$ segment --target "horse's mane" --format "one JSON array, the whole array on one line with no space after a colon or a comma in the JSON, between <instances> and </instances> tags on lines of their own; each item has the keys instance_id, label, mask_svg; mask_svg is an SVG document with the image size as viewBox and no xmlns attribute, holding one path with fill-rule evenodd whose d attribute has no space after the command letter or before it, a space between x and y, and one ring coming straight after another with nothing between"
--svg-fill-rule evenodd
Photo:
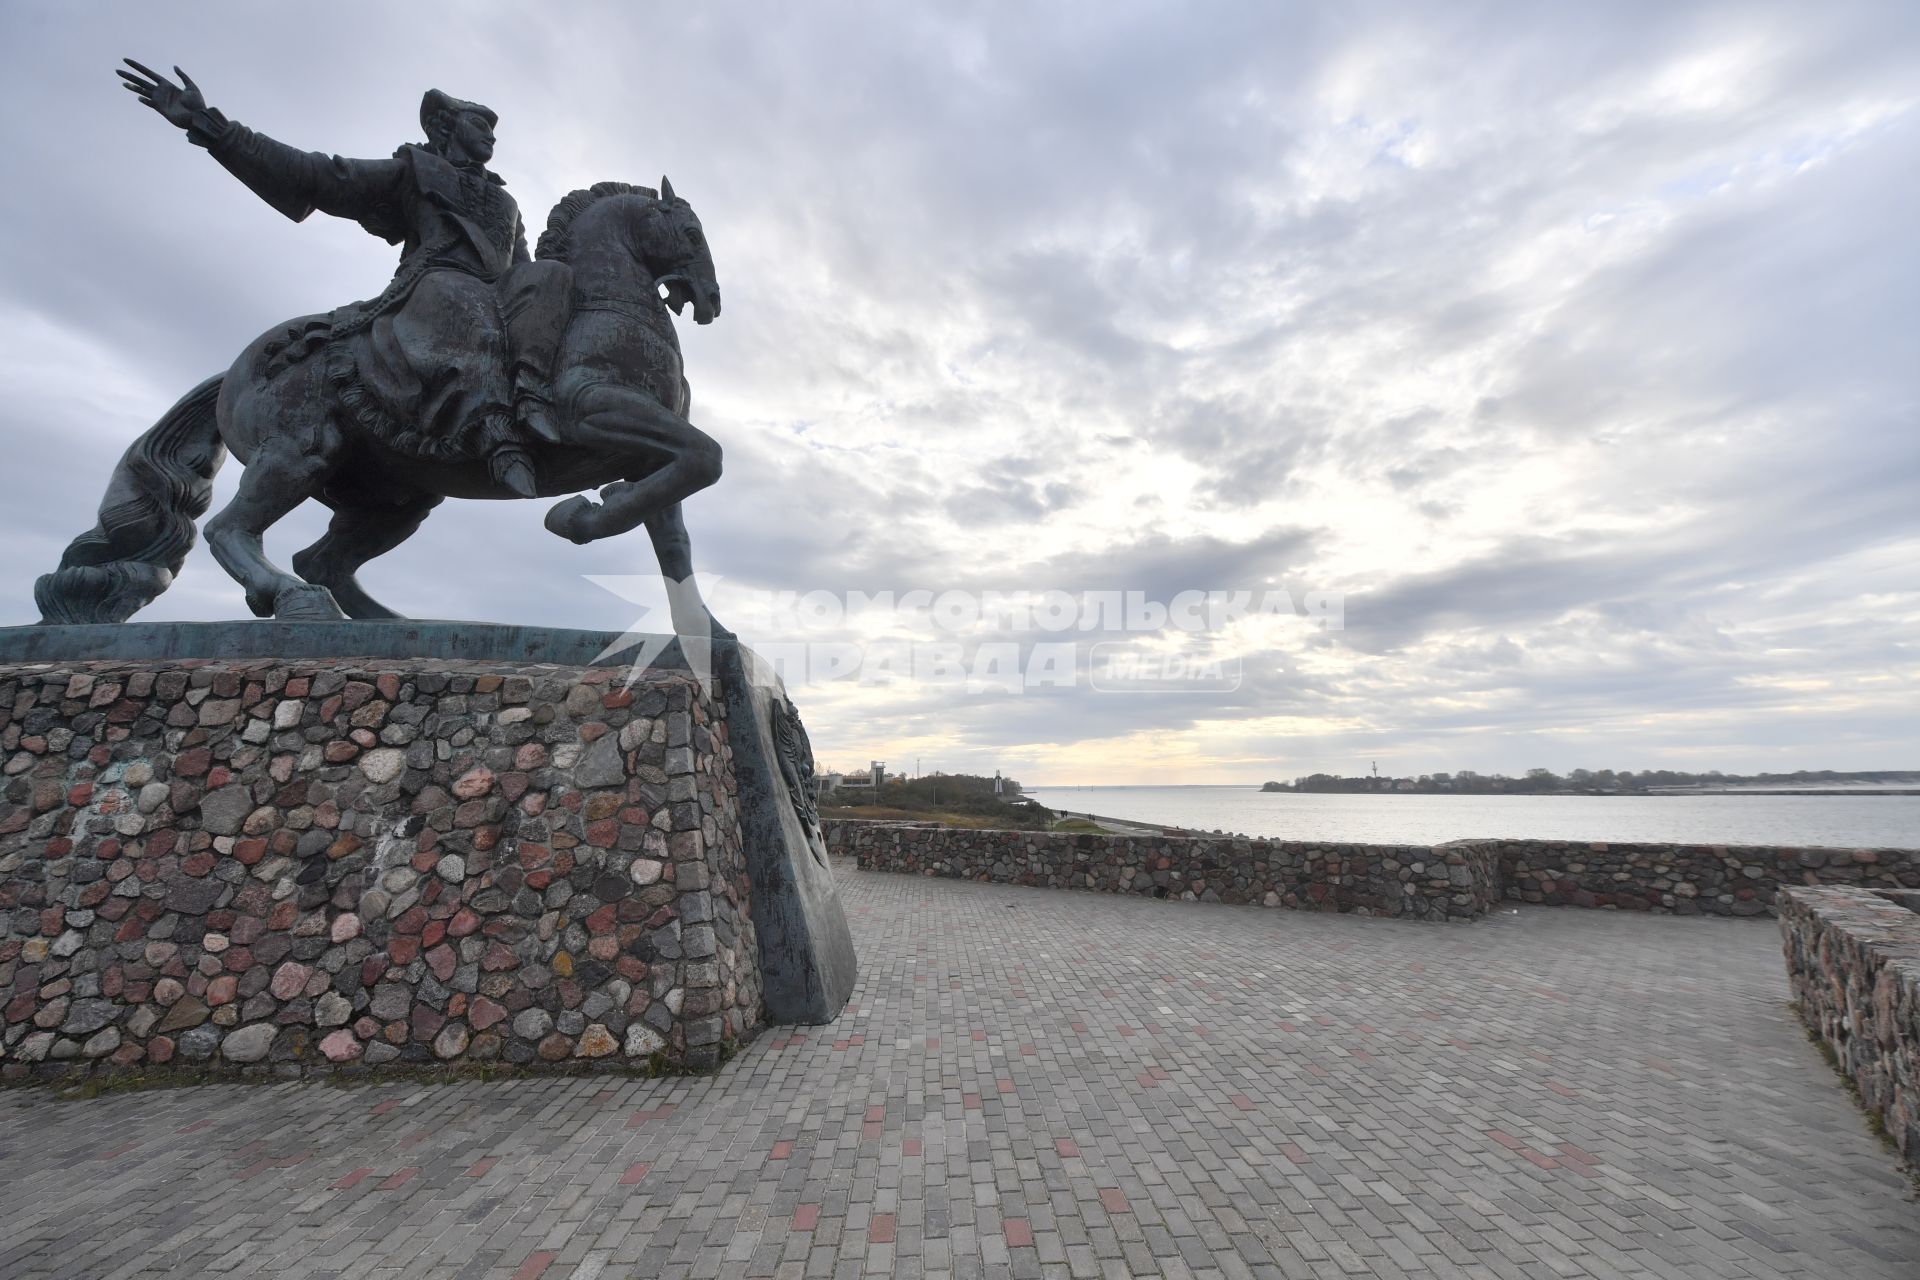
<instances>
[{"instance_id":1,"label":"horse's mane","mask_svg":"<svg viewBox=\"0 0 1920 1280\"><path fill-rule=\"evenodd\" d=\"M540 236L535 253L536 258L567 261L571 252L570 233L574 223L583 212L603 198L630 194L658 200L658 194L653 188L608 180L588 188L575 190L556 203L550 214L546 229Z\"/></svg>"}]
</instances>

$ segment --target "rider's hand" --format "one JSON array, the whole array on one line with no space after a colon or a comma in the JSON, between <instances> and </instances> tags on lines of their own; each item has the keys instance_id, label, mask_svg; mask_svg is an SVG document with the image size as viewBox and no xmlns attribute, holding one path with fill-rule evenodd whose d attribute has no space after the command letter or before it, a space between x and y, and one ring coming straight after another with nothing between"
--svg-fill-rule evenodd
<instances>
[{"instance_id":1,"label":"rider's hand","mask_svg":"<svg viewBox=\"0 0 1920 1280\"><path fill-rule=\"evenodd\" d=\"M123 86L136 94L144 104L157 112L178 128L187 129L194 123L196 116L206 111L206 103L198 87L185 72L176 66L174 70L183 84L178 85L134 60L125 59L132 71L121 69L116 72L123 80Z\"/></svg>"}]
</instances>

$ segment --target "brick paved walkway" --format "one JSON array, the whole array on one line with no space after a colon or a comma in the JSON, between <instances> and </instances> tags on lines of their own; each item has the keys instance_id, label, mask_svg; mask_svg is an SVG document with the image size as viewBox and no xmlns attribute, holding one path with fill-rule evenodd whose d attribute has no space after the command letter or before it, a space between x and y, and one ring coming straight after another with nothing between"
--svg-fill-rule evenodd
<instances>
[{"instance_id":1,"label":"brick paved walkway","mask_svg":"<svg viewBox=\"0 0 1920 1280\"><path fill-rule=\"evenodd\" d=\"M865 875L841 872L865 969L853 1009L835 1027L763 1033L718 1079L521 1081L451 1085L204 1087L58 1102L42 1090L0 1090L0 1276L264 1275L348 1277L845 1276L1573 1277L1903 1277L1920 1275L1920 1204L1789 1013L1777 931L1768 923L1536 909L1453 927Z\"/></svg>"}]
</instances>

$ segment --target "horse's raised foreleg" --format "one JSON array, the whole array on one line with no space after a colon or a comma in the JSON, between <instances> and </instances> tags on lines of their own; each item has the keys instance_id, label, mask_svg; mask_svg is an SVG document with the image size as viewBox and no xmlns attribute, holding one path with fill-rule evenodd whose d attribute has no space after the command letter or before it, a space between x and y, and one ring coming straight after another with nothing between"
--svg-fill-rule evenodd
<instances>
[{"instance_id":1,"label":"horse's raised foreleg","mask_svg":"<svg viewBox=\"0 0 1920 1280\"><path fill-rule=\"evenodd\" d=\"M689 579L693 573L690 537L686 529L680 503L675 503L646 521L646 527L653 544L663 575L671 581L679 582Z\"/></svg>"},{"instance_id":2,"label":"horse's raised foreleg","mask_svg":"<svg viewBox=\"0 0 1920 1280\"><path fill-rule=\"evenodd\" d=\"M236 497L205 525L206 542L218 562L245 590L248 607L258 617L339 620L344 616L326 587L309 584L274 565L264 554L262 538L266 530L317 491L334 464L331 457L307 453L288 443L275 442L259 450L246 467Z\"/></svg>"},{"instance_id":3,"label":"horse's raised foreleg","mask_svg":"<svg viewBox=\"0 0 1920 1280\"><path fill-rule=\"evenodd\" d=\"M683 636L706 635L716 638L729 638L734 634L720 625L700 595L695 579L690 541L678 502L645 521L666 584L672 621L675 633Z\"/></svg>"},{"instance_id":4,"label":"horse's raised foreleg","mask_svg":"<svg viewBox=\"0 0 1920 1280\"><path fill-rule=\"evenodd\" d=\"M423 494L391 507L345 506L337 508L324 537L292 558L293 571L307 582L328 589L347 615L354 619L397 619L401 616L369 596L356 580L357 568L395 548L413 534L433 508L443 500L439 495Z\"/></svg>"},{"instance_id":5,"label":"horse's raised foreleg","mask_svg":"<svg viewBox=\"0 0 1920 1280\"><path fill-rule=\"evenodd\" d=\"M547 529L580 544L630 531L691 495L719 480L723 458L719 444L684 419L643 394L625 391L606 392L576 420L573 441L577 446L612 457L633 456L643 478L611 483L600 490L601 503L578 495L551 507L545 522Z\"/></svg>"}]
</instances>

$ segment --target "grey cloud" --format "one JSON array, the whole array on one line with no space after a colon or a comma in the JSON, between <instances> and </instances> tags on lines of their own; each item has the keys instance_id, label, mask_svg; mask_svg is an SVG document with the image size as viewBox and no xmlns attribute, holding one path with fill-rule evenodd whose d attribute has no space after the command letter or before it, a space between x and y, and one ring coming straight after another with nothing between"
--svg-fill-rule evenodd
<instances>
[{"instance_id":1,"label":"grey cloud","mask_svg":"<svg viewBox=\"0 0 1920 1280\"><path fill-rule=\"evenodd\" d=\"M1055 587L1063 590L1346 587L1349 630L1246 658L1241 691L1212 701L1059 694L990 700L943 689L863 698L825 690L809 719L825 757L855 759L942 734L979 761L1106 745L1143 730L1261 760L1389 748L1437 768L1599 763L1534 753L1597 749L1625 768L1712 751L1862 768L1916 747L1909 686L1862 710L1844 682L1910 666L1910 547L1920 532L1912 347L1920 317L1911 211L1920 195L1920 10L1883 4L1651 3L1583 7L1382 5L1311 11L1254 3L906 9L874 3L635 11L609 3L532 16L522 5L335 5L321 23L304 11L9 8L0 61L28 111L0 125L17 180L0 188L0 426L15 481L0 517L12 554L0 610L28 619L31 581L87 521L112 458L180 393L273 323L378 291L394 253L345 222L286 223L113 86L120 55L187 66L228 113L302 146L374 156L411 137L419 91L437 84L502 112L500 166L531 220L567 190L605 177L650 182L665 170L702 211L730 305L720 324L684 334L697 420L727 447L727 478L687 506L701 564L732 582L766 590ZM450 503L366 575L376 592L415 612L621 628L634 610L581 576L649 572L644 534L578 549L543 532L538 504ZM240 596L200 548L153 617L232 616ZM269 541L280 558L319 534L324 513L298 512ZM1362 536L1377 524L1406 531L1386 552Z\"/></svg>"}]
</instances>

